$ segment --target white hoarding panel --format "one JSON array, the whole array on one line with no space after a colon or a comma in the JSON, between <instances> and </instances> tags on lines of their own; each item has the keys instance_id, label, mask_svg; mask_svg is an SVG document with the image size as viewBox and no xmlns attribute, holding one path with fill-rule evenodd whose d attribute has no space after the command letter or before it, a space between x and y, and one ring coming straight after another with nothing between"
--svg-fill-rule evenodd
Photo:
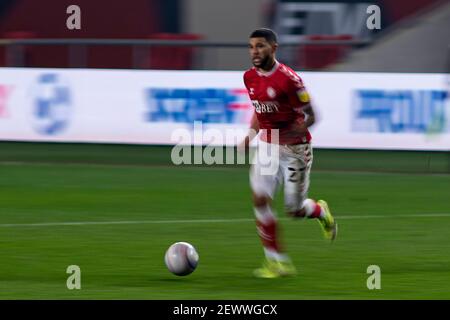
<instances>
[{"instance_id":1,"label":"white hoarding panel","mask_svg":"<svg viewBox=\"0 0 450 320\"><path fill-rule=\"evenodd\" d=\"M161 144L176 144L182 140L185 132L194 138L184 143L207 144L233 144L245 134L253 110L242 81L243 72L118 70L0 68L0 140L19 141L38 141ZM450 150L450 104L445 74L412 74L299 72L310 92L318 117L318 122L312 129L314 147L419 150ZM218 131L222 133L223 139L211 140L210 134ZM201 127L203 135L198 132Z\"/></svg>"}]
</instances>

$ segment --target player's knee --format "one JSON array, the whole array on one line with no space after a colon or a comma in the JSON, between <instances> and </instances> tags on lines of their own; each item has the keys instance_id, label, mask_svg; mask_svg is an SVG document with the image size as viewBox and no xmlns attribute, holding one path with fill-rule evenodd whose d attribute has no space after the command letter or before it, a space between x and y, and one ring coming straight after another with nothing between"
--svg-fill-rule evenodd
<instances>
[{"instance_id":1,"label":"player's knee","mask_svg":"<svg viewBox=\"0 0 450 320\"><path fill-rule=\"evenodd\" d=\"M298 207L294 204L296 203L291 203L287 202L286 204L285 202L285 206L284 208L286 213L290 216L294 216L297 211L298 211Z\"/></svg>"},{"instance_id":2,"label":"player's knee","mask_svg":"<svg viewBox=\"0 0 450 320\"><path fill-rule=\"evenodd\" d=\"M286 212L288 216L297 217L303 217L305 214L303 207L304 206L299 206L299 200L297 196L287 196L285 200L285 212Z\"/></svg>"},{"instance_id":3,"label":"player's knee","mask_svg":"<svg viewBox=\"0 0 450 320\"><path fill-rule=\"evenodd\" d=\"M254 193L253 194L253 203L255 207L262 207L267 205L270 203L270 199L268 196L262 195L258 195Z\"/></svg>"},{"instance_id":4,"label":"player's knee","mask_svg":"<svg viewBox=\"0 0 450 320\"><path fill-rule=\"evenodd\" d=\"M302 218L306 216L306 210L305 212L304 208L302 208L298 210L287 210L287 214L292 217L295 217Z\"/></svg>"},{"instance_id":5,"label":"player's knee","mask_svg":"<svg viewBox=\"0 0 450 320\"><path fill-rule=\"evenodd\" d=\"M310 215L314 210L315 206L315 202L311 199L306 199L302 201L302 206L300 209L294 210L289 210L287 211L290 216L297 217L305 217Z\"/></svg>"}]
</instances>

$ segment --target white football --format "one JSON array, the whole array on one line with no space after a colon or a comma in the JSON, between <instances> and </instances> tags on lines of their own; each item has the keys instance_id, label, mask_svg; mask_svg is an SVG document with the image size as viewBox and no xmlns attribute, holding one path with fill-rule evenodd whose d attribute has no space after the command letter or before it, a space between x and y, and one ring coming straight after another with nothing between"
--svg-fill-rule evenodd
<instances>
[{"instance_id":1,"label":"white football","mask_svg":"<svg viewBox=\"0 0 450 320\"><path fill-rule=\"evenodd\" d=\"M191 273L196 269L199 260L199 256L195 248L190 244L186 242L176 242L170 246L166 252L165 257L165 263L170 272L176 275L181 276L189 275Z\"/></svg>"}]
</instances>

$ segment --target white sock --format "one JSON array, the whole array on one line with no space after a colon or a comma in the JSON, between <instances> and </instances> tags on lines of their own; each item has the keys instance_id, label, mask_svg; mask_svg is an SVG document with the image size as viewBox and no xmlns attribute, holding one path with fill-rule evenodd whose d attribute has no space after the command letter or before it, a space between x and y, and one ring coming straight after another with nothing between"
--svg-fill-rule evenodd
<instances>
[{"instance_id":1,"label":"white sock","mask_svg":"<svg viewBox=\"0 0 450 320\"><path fill-rule=\"evenodd\" d=\"M268 224L274 221L276 221L276 217L274 212L271 206L270 205L266 205L266 206L259 207L255 207L254 210L255 216L258 221L263 224ZM265 247L263 247L266 258L278 261L286 262L290 261L289 257L285 254Z\"/></svg>"},{"instance_id":2,"label":"white sock","mask_svg":"<svg viewBox=\"0 0 450 320\"><path fill-rule=\"evenodd\" d=\"M275 215L272 208L268 205L260 207L254 207L254 212L256 219L265 224L269 221L272 220L276 220Z\"/></svg>"},{"instance_id":3,"label":"white sock","mask_svg":"<svg viewBox=\"0 0 450 320\"><path fill-rule=\"evenodd\" d=\"M288 255L281 253L268 249L264 248L264 251L266 258L278 261L287 262L291 261L290 260L290 259L288 256Z\"/></svg>"},{"instance_id":4,"label":"white sock","mask_svg":"<svg viewBox=\"0 0 450 320\"><path fill-rule=\"evenodd\" d=\"M320 209L320 213L317 217L320 219L322 219L325 217L325 213L324 209L313 200L311 199L305 199L303 203L303 208L305 209L306 217L311 217L316 211L318 206Z\"/></svg>"}]
</instances>

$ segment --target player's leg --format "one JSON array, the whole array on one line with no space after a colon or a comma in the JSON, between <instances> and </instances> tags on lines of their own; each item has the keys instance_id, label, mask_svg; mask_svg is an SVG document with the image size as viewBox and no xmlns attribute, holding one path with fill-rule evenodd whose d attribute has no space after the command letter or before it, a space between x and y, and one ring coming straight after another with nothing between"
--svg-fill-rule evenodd
<instances>
[{"instance_id":1,"label":"player's leg","mask_svg":"<svg viewBox=\"0 0 450 320\"><path fill-rule=\"evenodd\" d=\"M251 166L250 177L250 182L253 195L253 204L256 221L257 231L263 246L264 252L266 258L262 267L254 271L257 277L272 278L284 275L289 275L294 273L293 269L288 267L291 261L284 251L281 243L280 230L275 211L272 205L273 198L280 183L282 178L279 170L273 175L263 174L259 163L257 162Z\"/></svg>"},{"instance_id":2,"label":"player's leg","mask_svg":"<svg viewBox=\"0 0 450 320\"><path fill-rule=\"evenodd\" d=\"M337 232L337 226L326 202L322 200L317 201L307 198L310 181L310 174L313 160L312 149L309 144L290 146L289 152L282 155L280 163L281 169L283 173L284 184L285 204L286 212L291 216L300 218L304 217L312 219L317 219L321 225L326 239L334 240Z\"/></svg>"},{"instance_id":3,"label":"player's leg","mask_svg":"<svg viewBox=\"0 0 450 320\"><path fill-rule=\"evenodd\" d=\"M311 199L306 199L303 203L303 211L305 216L309 218L317 218L322 228L325 239L331 240L335 240L337 233L337 223L332 215L330 210L326 201L322 200L315 201Z\"/></svg>"}]
</instances>

